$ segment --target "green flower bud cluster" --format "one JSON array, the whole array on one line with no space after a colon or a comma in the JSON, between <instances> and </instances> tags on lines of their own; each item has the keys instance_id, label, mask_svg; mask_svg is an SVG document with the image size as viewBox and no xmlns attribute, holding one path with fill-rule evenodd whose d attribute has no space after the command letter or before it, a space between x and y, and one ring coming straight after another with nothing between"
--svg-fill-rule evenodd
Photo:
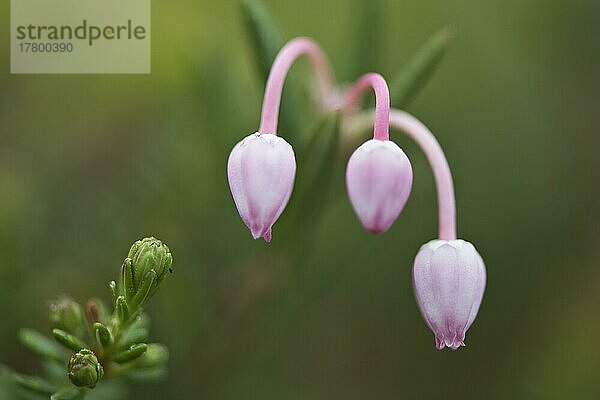
<instances>
[{"instance_id":1,"label":"green flower bud cluster","mask_svg":"<svg viewBox=\"0 0 600 400\"><path fill-rule=\"evenodd\" d=\"M134 379L158 379L165 375L168 356L168 349L160 344L146 344L148 337L148 318L142 311L142 306L148 303L167 274L171 272L173 258L167 245L153 237L134 242L122 267L119 287L113 280L109 285L113 295L113 312L100 299L92 298L83 306L67 296L58 297L49 304L49 320L54 341L42 334L30 329L23 329L18 333L21 343L43 359L64 365L68 368L61 382L54 373L47 378L33 377L14 373L14 383L21 388L30 392L46 395L53 399L83 399L86 393L104 379L125 376Z\"/></svg>"},{"instance_id":2,"label":"green flower bud cluster","mask_svg":"<svg viewBox=\"0 0 600 400\"><path fill-rule=\"evenodd\" d=\"M125 299L130 312L144 305L154 294L162 281L168 273L172 272L172 266L173 258L168 246L159 240L153 237L149 237L138 241L133 244L129 252L128 256L124 261L122 268L121 279L119 290L119 294Z\"/></svg>"},{"instance_id":3,"label":"green flower bud cluster","mask_svg":"<svg viewBox=\"0 0 600 400\"><path fill-rule=\"evenodd\" d=\"M83 349L72 355L69 361L68 368L68 376L70 380L75 386L82 387L87 387L94 388L104 375L104 370L93 351L87 349Z\"/></svg>"}]
</instances>

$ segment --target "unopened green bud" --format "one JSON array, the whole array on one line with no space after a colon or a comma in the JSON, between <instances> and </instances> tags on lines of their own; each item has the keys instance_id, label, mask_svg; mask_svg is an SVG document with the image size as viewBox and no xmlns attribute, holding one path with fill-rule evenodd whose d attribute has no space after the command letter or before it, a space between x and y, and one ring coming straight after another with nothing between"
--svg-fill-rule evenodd
<instances>
[{"instance_id":1,"label":"unopened green bud","mask_svg":"<svg viewBox=\"0 0 600 400\"><path fill-rule=\"evenodd\" d=\"M126 259L123 264L121 277L120 294L125 296L131 308L135 308L144 304L155 292L167 273L172 272L171 268L173 259L168 246L154 237L150 237L138 241L133 244Z\"/></svg>"},{"instance_id":2,"label":"unopened green bud","mask_svg":"<svg viewBox=\"0 0 600 400\"><path fill-rule=\"evenodd\" d=\"M70 380L75 386L82 387L88 387L93 388L102 378L104 374L104 371L95 354L90 349L82 349L71 357L68 366L68 375Z\"/></svg>"},{"instance_id":3,"label":"unopened green bud","mask_svg":"<svg viewBox=\"0 0 600 400\"><path fill-rule=\"evenodd\" d=\"M49 317L51 328L57 328L76 336L83 336L86 331L85 313L82 306L67 296L63 296L50 303L49 310Z\"/></svg>"},{"instance_id":4,"label":"unopened green bud","mask_svg":"<svg viewBox=\"0 0 600 400\"><path fill-rule=\"evenodd\" d=\"M149 237L136 242L132 246L128 255L132 262L136 276L140 277L144 277L150 270L154 270L157 274L158 280L162 280L168 272L172 272L171 269L173 259L168 246L159 240L153 237Z\"/></svg>"}]
</instances>

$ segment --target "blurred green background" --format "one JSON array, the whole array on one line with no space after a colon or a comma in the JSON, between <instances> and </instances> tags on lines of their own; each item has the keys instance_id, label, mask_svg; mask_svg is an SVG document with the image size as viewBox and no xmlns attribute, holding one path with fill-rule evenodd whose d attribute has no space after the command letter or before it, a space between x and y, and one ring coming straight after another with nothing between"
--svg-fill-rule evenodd
<instances>
[{"instance_id":1,"label":"blurred green background","mask_svg":"<svg viewBox=\"0 0 600 400\"><path fill-rule=\"evenodd\" d=\"M0 13L5 39L0 47L0 360L22 372L37 372L37 361L17 343L16 331L25 326L47 331L47 301L57 294L68 293L81 302L94 294L109 299L106 283L117 276L121 262L133 240L151 234L167 242L173 252L175 273L166 281L148 309L153 320L152 337L172 350L168 380L148 386L132 386L128 399L451 399L600 399L599 301L599 183L597 122L600 103L600 2L593 0L371 1L374 24L366 29L363 0L265 1L288 39L303 34L317 39L328 52L339 81L349 81L372 69L391 77L432 34L449 23L459 32L437 73L407 109L429 125L446 151L456 184L459 236L473 242L486 260L489 285L477 320L466 336L466 349L436 352L433 337L420 316L412 294L411 265L420 245L435 237L437 226L433 180L423 155L406 137L392 135L412 159L415 175L413 193L403 214L388 233L374 238L361 228L343 191L343 169L335 170L333 194L318 217L302 219L309 229L291 224L289 208L281 217L270 246L252 240L230 197L225 170L228 153L237 141L257 129L264 88L243 26L238 1L152 1L152 75L10 75L9 70L9 2L2 2ZM308 75L304 63L292 69L293 80ZM294 252L300 264L288 262Z\"/></svg>"}]
</instances>

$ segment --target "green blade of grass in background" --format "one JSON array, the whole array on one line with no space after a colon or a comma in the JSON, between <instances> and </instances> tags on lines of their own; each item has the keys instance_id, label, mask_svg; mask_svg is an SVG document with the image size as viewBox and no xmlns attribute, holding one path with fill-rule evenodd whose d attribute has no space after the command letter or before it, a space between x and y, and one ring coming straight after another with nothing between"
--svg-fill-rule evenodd
<instances>
[{"instance_id":1,"label":"green blade of grass in background","mask_svg":"<svg viewBox=\"0 0 600 400\"><path fill-rule=\"evenodd\" d=\"M390 86L390 95L393 106L399 108L406 107L410 102L429 80L437 69L441 62L449 44L455 35L453 27L445 27L426 42L420 49L394 77L391 81Z\"/></svg>"},{"instance_id":2,"label":"green blade of grass in background","mask_svg":"<svg viewBox=\"0 0 600 400\"><path fill-rule=\"evenodd\" d=\"M241 12L250 45L263 87L266 82L273 62L277 54L286 42L270 12L260 0L241 0ZM301 130L298 109L300 100L298 83L288 77L284 90L280 115L280 130L286 137L293 138L299 136Z\"/></svg>"},{"instance_id":3,"label":"green blade of grass in background","mask_svg":"<svg viewBox=\"0 0 600 400\"><path fill-rule=\"evenodd\" d=\"M242 0L241 5L243 20L253 52L255 61L257 65L263 83L266 82L272 63L277 53L284 43L283 37L274 19L263 3L259 0Z\"/></svg>"},{"instance_id":4,"label":"green blade of grass in background","mask_svg":"<svg viewBox=\"0 0 600 400\"><path fill-rule=\"evenodd\" d=\"M328 194L335 165L337 149L339 142L339 134L340 114L332 113L321 118L317 123L315 128L305 140L306 144L301 149L298 156L298 169L296 182L298 203L296 203L297 223L302 221L304 227L313 227L325 207L326 199Z\"/></svg>"},{"instance_id":5,"label":"green blade of grass in background","mask_svg":"<svg viewBox=\"0 0 600 400\"><path fill-rule=\"evenodd\" d=\"M369 71L376 70L377 57L379 49L374 45L377 41L381 6L379 0L355 0L355 6L356 14L353 14L354 23L352 28L354 47L351 65L351 74L348 78L353 79Z\"/></svg>"},{"instance_id":6,"label":"green blade of grass in background","mask_svg":"<svg viewBox=\"0 0 600 400\"><path fill-rule=\"evenodd\" d=\"M297 168L294 187L289 203L286 207L286 211L277 228L281 230L280 240L285 241L287 250L291 254L302 250L309 244L305 241L311 237L307 233L314 229L318 225L320 213L324 210L330 194L331 182L337 160L336 155L339 142L339 136L340 114L331 112L316 119L302 134L297 145L296 158Z\"/></svg>"}]
</instances>

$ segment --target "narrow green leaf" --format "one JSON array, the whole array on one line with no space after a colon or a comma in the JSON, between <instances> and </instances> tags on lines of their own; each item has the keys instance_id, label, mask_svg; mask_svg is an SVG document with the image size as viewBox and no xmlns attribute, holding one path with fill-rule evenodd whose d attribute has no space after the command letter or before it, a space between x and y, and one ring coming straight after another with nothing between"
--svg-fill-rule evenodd
<instances>
[{"instance_id":1,"label":"narrow green leaf","mask_svg":"<svg viewBox=\"0 0 600 400\"><path fill-rule=\"evenodd\" d=\"M149 336L149 332L147 328L134 328L132 329L128 329L123 335L120 341L122 348L126 348L132 345L132 344L141 342L146 340Z\"/></svg>"},{"instance_id":2,"label":"narrow green leaf","mask_svg":"<svg viewBox=\"0 0 600 400\"><path fill-rule=\"evenodd\" d=\"M92 390L94 391L90 394L89 399L98 400L129 400L140 399L140 397L132 397L128 396L128 392L125 381L121 379L112 379L101 382L103 383Z\"/></svg>"},{"instance_id":3,"label":"narrow green leaf","mask_svg":"<svg viewBox=\"0 0 600 400\"><path fill-rule=\"evenodd\" d=\"M121 269L121 274L119 288L119 293L127 298L131 297L135 292L135 281L136 277L132 265L132 261L130 258L126 258L123 263Z\"/></svg>"},{"instance_id":4,"label":"narrow green leaf","mask_svg":"<svg viewBox=\"0 0 600 400\"><path fill-rule=\"evenodd\" d=\"M83 341L76 337L66 332L59 329L52 329L52 333L55 339L64 346L76 352L86 347L86 345Z\"/></svg>"},{"instance_id":5,"label":"narrow green leaf","mask_svg":"<svg viewBox=\"0 0 600 400\"><path fill-rule=\"evenodd\" d=\"M297 144L296 158L297 168L294 191L286 208L287 215L277 223L278 235L292 258L299 255L308 243L314 236L310 232L314 230L319 222L320 213L327 208L327 203L337 182L332 179L340 164L337 152L339 145L339 131L340 113L333 112L324 115L314 121L312 125L301 135L302 143Z\"/></svg>"},{"instance_id":6,"label":"narrow green leaf","mask_svg":"<svg viewBox=\"0 0 600 400\"><path fill-rule=\"evenodd\" d=\"M149 328L150 326L150 318L146 315L148 314L140 313L133 318L130 324L130 325L132 329L145 328Z\"/></svg>"},{"instance_id":7,"label":"narrow green leaf","mask_svg":"<svg viewBox=\"0 0 600 400\"><path fill-rule=\"evenodd\" d=\"M43 371L42 375L49 381L54 383L64 381L65 375L65 361L58 361L49 359L41 361L42 371Z\"/></svg>"},{"instance_id":8,"label":"narrow green leaf","mask_svg":"<svg viewBox=\"0 0 600 400\"><path fill-rule=\"evenodd\" d=\"M116 305L115 305L118 317L122 324L126 324L130 317L130 313L128 305L126 300L124 296L118 296L116 301Z\"/></svg>"},{"instance_id":9,"label":"narrow green leaf","mask_svg":"<svg viewBox=\"0 0 600 400\"><path fill-rule=\"evenodd\" d=\"M131 318L130 323L125 327L119 342L120 346L120 349L126 349L131 345L136 343L145 342L149 335L149 319L146 314L138 314L135 318Z\"/></svg>"},{"instance_id":10,"label":"narrow green leaf","mask_svg":"<svg viewBox=\"0 0 600 400\"><path fill-rule=\"evenodd\" d=\"M20 387L33 392L42 394L46 395L50 395L56 391L56 387L44 379L39 377L28 376L16 373L14 375L14 382Z\"/></svg>"},{"instance_id":11,"label":"narrow green leaf","mask_svg":"<svg viewBox=\"0 0 600 400\"><path fill-rule=\"evenodd\" d=\"M169 356L169 352L166 346L162 344L158 343L152 343L147 345L147 349L145 353L135 361L134 366L137 368L154 368L163 365L168 362Z\"/></svg>"},{"instance_id":12,"label":"narrow green leaf","mask_svg":"<svg viewBox=\"0 0 600 400\"><path fill-rule=\"evenodd\" d=\"M115 281L114 280L109 282L109 288L111 292L113 304L115 304L118 296L119 295L117 285Z\"/></svg>"},{"instance_id":13,"label":"narrow green leaf","mask_svg":"<svg viewBox=\"0 0 600 400\"><path fill-rule=\"evenodd\" d=\"M431 38L425 44L408 62L391 81L390 90L392 105L399 108L405 107L424 86L431 77L441 62L449 44L454 37L454 32L452 28L446 27L437 33Z\"/></svg>"},{"instance_id":14,"label":"narrow green leaf","mask_svg":"<svg viewBox=\"0 0 600 400\"><path fill-rule=\"evenodd\" d=\"M12 370L7 366L1 363L0 364L0 377L4 377L8 374L12 374Z\"/></svg>"},{"instance_id":15,"label":"narrow green leaf","mask_svg":"<svg viewBox=\"0 0 600 400\"><path fill-rule=\"evenodd\" d=\"M132 345L129 349L122 352L116 355L113 359L114 362L121 364L132 361L143 355L147 351L148 345L142 343Z\"/></svg>"},{"instance_id":16,"label":"narrow green leaf","mask_svg":"<svg viewBox=\"0 0 600 400\"><path fill-rule=\"evenodd\" d=\"M164 367L158 367L156 368L151 368L136 370L132 370L127 372L127 377L136 382L141 383L156 382L165 379L167 375L167 369Z\"/></svg>"},{"instance_id":17,"label":"narrow green leaf","mask_svg":"<svg viewBox=\"0 0 600 400\"><path fill-rule=\"evenodd\" d=\"M146 273L141 284L138 289L138 291L134 297L131 302L131 309L134 310L143 305L149 299L149 295L151 290L154 283L157 278L157 273L152 269Z\"/></svg>"},{"instance_id":18,"label":"narrow green leaf","mask_svg":"<svg viewBox=\"0 0 600 400\"><path fill-rule=\"evenodd\" d=\"M100 348L106 349L111 346L113 342L113 338L111 333L107 327L101 323L97 322L93 325L94 336Z\"/></svg>"},{"instance_id":19,"label":"narrow green leaf","mask_svg":"<svg viewBox=\"0 0 600 400\"><path fill-rule=\"evenodd\" d=\"M12 399L14 396L14 386L13 372L6 366L0 363L0 399Z\"/></svg>"},{"instance_id":20,"label":"narrow green leaf","mask_svg":"<svg viewBox=\"0 0 600 400\"><path fill-rule=\"evenodd\" d=\"M322 118L308 138L307 144L303 146L298 162L299 166L296 181L297 193L296 204L298 211L297 217L304 221L301 225L306 226L317 220L319 211L323 209L323 203L327 195L336 161L336 154L339 142L339 123L340 117L336 112Z\"/></svg>"},{"instance_id":21,"label":"narrow green leaf","mask_svg":"<svg viewBox=\"0 0 600 400\"><path fill-rule=\"evenodd\" d=\"M266 82L273 61L277 53L284 43L284 40L272 16L263 3L259 0L241 0L241 6L243 19L253 51L263 82Z\"/></svg>"},{"instance_id":22,"label":"narrow green leaf","mask_svg":"<svg viewBox=\"0 0 600 400\"><path fill-rule=\"evenodd\" d=\"M59 346L46 336L32 329L24 328L19 330L18 337L21 343L27 348L37 355L62 362L64 362L66 358L64 351Z\"/></svg>"},{"instance_id":23,"label":"narrow green leaf","mask_svg":"<svg viewBox=\"0 0 600 400\"><path fill-rule=\"evenodd\" d=\"M50 400L79 400L84 399L85 389L72 386L68 386L61 389L55 393L50 397Z\"/></svg>"},{"instance_id":24,"label":"narrow green leaf","mask_svg":"<svg viewBox=\"0 0 600 400\"><path fill-rule=\"evenodd\" d=\"M352 57L349 63L352 69L347 76L359 76L367 72L375 69L376 65L378 48L376 47L377 41L380 14L382 9L380 0L353 0L353 6L355 22L351 33L353 39L351 44L352 48Z\"/></svg>"}]
</instances>

